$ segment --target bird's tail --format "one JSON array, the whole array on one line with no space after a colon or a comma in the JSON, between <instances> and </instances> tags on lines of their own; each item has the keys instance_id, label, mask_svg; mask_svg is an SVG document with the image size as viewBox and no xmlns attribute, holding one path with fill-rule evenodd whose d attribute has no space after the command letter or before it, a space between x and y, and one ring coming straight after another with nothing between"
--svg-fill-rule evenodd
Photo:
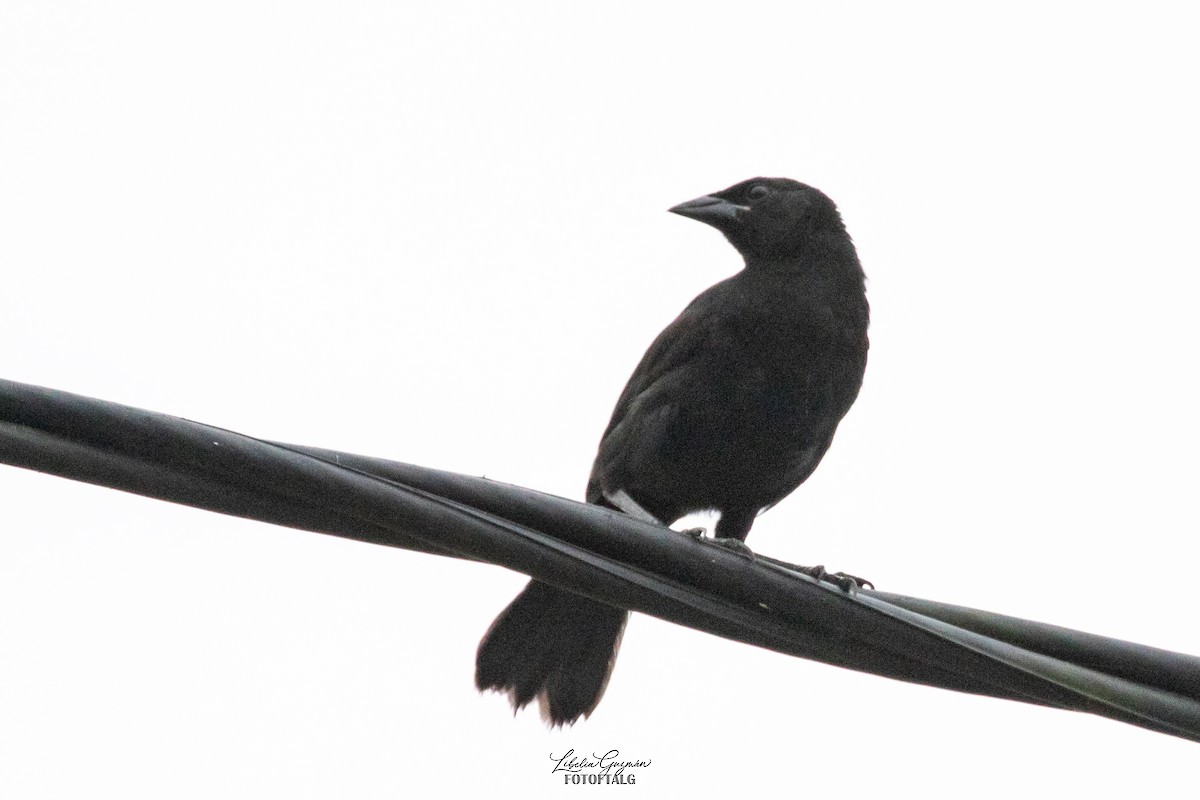
<instances>
[{"instance_id":1,"label":"bird's tail","mask_svg":"<svg viewBox=\"0 0 1200 800\"><path fill-rule=\"evenodd\" d=\"M612 671L629 612L535 581L531 582L496 619L482 639L477 653L476 684L480 691L492 690L507 693L515 711L537 698L544 719L552 726L571 724L592 712L602 697Z\"/></svg>"}]
</instances>

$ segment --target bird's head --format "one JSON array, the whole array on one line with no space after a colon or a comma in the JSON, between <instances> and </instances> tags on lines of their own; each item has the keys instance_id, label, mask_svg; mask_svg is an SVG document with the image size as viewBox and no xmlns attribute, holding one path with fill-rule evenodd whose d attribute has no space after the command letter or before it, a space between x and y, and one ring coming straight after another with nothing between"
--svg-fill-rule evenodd
<instances>
[{"instance_id":1,"label":"bird's head","mask_svg":"<svg viewBox=\"0 0 1200 800\"><path fill-rule=\"evenodd\" d=\"M819 190L793 180L784 178L754 178L737 184L722 191L696 198L670 208L670 212L701 221L720 230L748 262L803 255L825 232L845 234L845 229L835 204Z\"/></svg>"}]
</instances>

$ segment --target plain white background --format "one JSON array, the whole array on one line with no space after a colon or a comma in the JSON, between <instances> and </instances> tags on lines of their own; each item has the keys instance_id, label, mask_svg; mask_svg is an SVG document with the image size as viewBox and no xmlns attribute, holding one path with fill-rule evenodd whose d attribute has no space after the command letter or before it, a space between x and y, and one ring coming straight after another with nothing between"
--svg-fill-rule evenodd
<instances>
[{"instance_id":1,"label":"plain white background","mask_svg":"<svg viewBox=\"0 0 1200 800\"><path fill-rule=\"evenodd\" d=\"M0 376L188 417L261 437L339 448L496 478L578 498L613 401L646 345L694 295L740 266L720 234L664 209L756 174L794 176L838 201L870 278L873 347L865 387L817 475L756 525L750 545L778 557L866 574L882 587L1200 654L1195 616L1198 291L1196 51L1181 5L1038 4L726 3L5 3L0 12ZM633 619L608 695L592 720L558 733L471 686L477 638L525 580L515 573L241 521L10 468L0 469L0 794L12 798L554 796L575 791L550 774L549 753L607 751L653 761L624 792L656 797L821 793L926 797L1165 795L1194 785L1197 745L1097 718L916 687L788 658L642 617Z\"/></svg>"}]
</instances>

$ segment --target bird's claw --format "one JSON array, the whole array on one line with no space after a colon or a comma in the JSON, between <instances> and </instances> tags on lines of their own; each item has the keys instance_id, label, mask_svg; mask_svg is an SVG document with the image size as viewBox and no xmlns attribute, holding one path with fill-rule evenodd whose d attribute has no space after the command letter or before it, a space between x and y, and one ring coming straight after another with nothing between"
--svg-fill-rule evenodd
<instances>
[{"instance_id":1,"label":"bird's claw","mask_svg":"<svg viewBox=\"0 0 1200 800\"><path fill-rule=\"evenodd\" d=\"M810 566L803 566L795 565L795 570L811 577L815 580L832 583L836 585L844 592L850 593L860 588L866 587L875 588L872 582L844 572L828 573L823 565Z\"/></svg>"},{"instance_id":2,"label":"bird's claw","mask_svg":"<svg viewBox=\"0 0 1200 800\"><path fill-rule=\"evenodd\" d=\"M817 581L821 581L825 579L828 574L823 565L807 566L793 565L795 570L807 575Z\"/></svg>"},{"instance_id":3,"label":"bird's claw","mask_svg":"<svg viewBox=\"0 0 1200 800\"><path fill-rule=\"evenodd\" d=\"M864 588L876 589L874 585L871 581L841 571L830 576L843 590L849 592L851 589Z\"/></svg>"}]
</instances>

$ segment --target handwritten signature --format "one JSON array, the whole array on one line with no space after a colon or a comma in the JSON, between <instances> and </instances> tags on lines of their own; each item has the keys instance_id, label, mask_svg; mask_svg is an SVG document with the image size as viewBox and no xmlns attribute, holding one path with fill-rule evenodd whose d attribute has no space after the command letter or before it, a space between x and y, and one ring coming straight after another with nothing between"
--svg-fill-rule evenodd
<instances>
[{"instance_id":1,"label":"handwritten signature","mask_svg":"<svg viewBox=\"0 0 1200 800\"><path fill-rule=\"evenodd\" d=\"M550 759L556 762L552 772L580 773L586 771L594 771L601 775L620 775L628 768L637 768L649 766L652 761L639 759L631 760L621 760L619 750L613 749L601 755L594 754L590 757L576 754L573 748L559 758L550 753Z\"/></svg>"}]
</instances>

